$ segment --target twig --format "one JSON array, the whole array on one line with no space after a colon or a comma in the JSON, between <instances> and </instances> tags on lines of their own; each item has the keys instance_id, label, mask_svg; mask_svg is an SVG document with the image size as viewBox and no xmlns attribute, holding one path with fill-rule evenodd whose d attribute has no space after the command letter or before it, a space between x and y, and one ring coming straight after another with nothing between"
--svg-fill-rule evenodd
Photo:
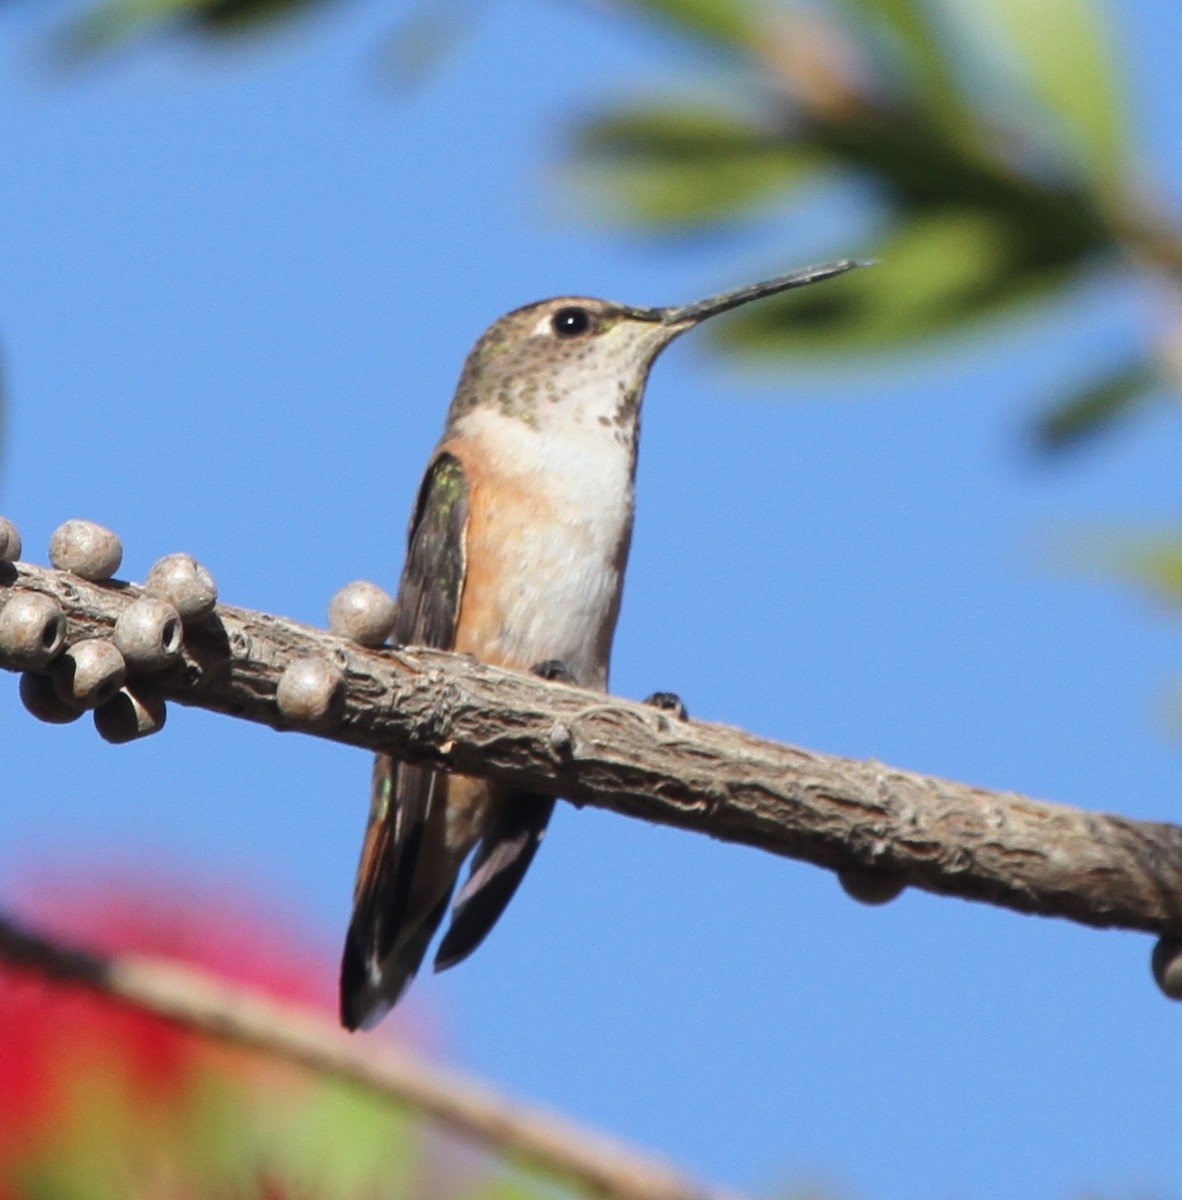
<instances>
[{"instance_id":1,"label":"twig","mask_svg":"<svg viewBox=\"0 0 1182 1200\"><path fill-rule=\"evenodd\" d=\"M642 705L480 664L466 657L420 648L369 651L334 635L262 613L220 605L213 620L186 632L183 662L150 679L167 699L286 729L274 697L285 666L298 659L317 656L335 663L345 675L343 703L332 719L304 732L503 781L845 871L879 873L924 889L1102 927L1114 926L1176 936L1182 931L1182 828L1059 805L767 741L729 727L675 718ZM0 568L0 600L9 591L38 591L56 598L68 617L69 639L109 636L116 617L141 590L130 584L94 585L62 572L19 564Z\"/></svg>"},{"instance_id":2,"label":"twig","mask_svg":"<svg viewBox=\"0 0 1182 1200\"><path fill-rule=\"evenodd\" d=\"M132 954L106 956L67 946L22 928L0 916L0 958L14 966L105 995L131 1007L161 1016L174 1024L344 1080L435 1119L454 1132L486 1148L615 1200L734 1200L732 1195L697 1184L664 1162L550 1112L513 1099L483 1083L439 1067L403 1049L346 1034L331 1021L310 1009L277 1001L256 990L229 983L203 971L171 961Z\"/></svg>"}]
</instances>

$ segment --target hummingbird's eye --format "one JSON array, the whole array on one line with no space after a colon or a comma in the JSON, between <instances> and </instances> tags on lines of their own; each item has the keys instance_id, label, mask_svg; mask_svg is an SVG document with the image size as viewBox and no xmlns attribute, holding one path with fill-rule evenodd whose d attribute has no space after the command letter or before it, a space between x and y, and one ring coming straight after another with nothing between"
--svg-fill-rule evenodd
<instances>
[{"instance_id":1,"label":"hummingbird's eye","mask_svg":"<svg viewBox=\"0 0 1182 1200\"><path fill-rule=\"evenodd\" d=\"M551 324L556 335L563 338L573 338L581 336L592 330L594 322L591 315L584 307L570 306L558 310L553 317Z\"/></svg>"}]
</instances>

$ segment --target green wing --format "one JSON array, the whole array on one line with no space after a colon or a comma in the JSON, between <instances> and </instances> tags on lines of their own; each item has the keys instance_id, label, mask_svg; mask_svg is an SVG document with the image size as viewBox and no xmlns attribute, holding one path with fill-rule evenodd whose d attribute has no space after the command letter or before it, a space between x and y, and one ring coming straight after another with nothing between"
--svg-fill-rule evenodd
<instances>
[{"instance_id":1,"label":"green wing","mask_svg":"<svg viewBox=\"0 0 1182 1200\"><path fill-rule=\"evenodd\" d=\"M443 793L440 774L432 769L409 765L380 754L375 761L371 807L355 889L353 916L347 936L341 971L341 1019L349 1029L374 1023L395 1002L416 971L447 906L450 894L428 912L419 912L411 905L411 886L428 814L437 791ZM410 528L407 557L401 581L393 640L398 644L453 649L465 573L465 536L469 505L469 486L461 461L444 452L433 460L422 483Z\"/></svg>"}]
</instances>

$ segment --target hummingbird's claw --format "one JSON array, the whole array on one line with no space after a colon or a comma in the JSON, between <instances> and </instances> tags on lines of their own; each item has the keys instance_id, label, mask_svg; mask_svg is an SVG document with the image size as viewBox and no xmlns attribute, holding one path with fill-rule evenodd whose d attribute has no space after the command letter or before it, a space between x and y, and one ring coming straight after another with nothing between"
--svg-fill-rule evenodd
<instances>
[{"instance_id":1,"label":"hummingbird's claw","mask_svg":"<svg viewBox=\"0 0 1182 1200\"><path fill-rule=\"evenodd\" d=\"M539 663L530 668L530 672L546 680L559 682L571 685L577 685L577 681L573 674L564 662L559 659L550 659Z\"/></svg>"},{"instance_id":2,"label":"hummingbird's claw","mask_svg":"<svg viewBox=\"0 0 1182 1200\"><path fill-rule=\"evenodd\" d=\"M643 703L669 713L680 720L689 720L688 711L683 701L676 693L668 692L655 692L646 698Z\"/></svg>"}]
</instances>

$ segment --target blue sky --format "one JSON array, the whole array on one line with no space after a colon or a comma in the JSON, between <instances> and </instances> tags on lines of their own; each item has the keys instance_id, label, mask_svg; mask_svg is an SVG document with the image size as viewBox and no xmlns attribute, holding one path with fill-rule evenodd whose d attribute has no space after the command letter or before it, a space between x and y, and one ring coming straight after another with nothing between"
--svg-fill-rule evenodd
<instances>
[{"instance_id":1,"label":"blue sky","mask_svg":"<svg viewBox=\"0 0 1182 1200\"><path fill-rule=\"evenodd\" d=\"M43 50L54 14L33 4L0 8L0 326L9 403L0 506L22 529L28 558L43 562L51 529L72 515L104 521L125 539L125 577L141 578L158 555L185 549L209 564L227 601L321 623L332 591L357 576L396 585L408 510L468 346L501 311L547 295L578 292L642 303L676 303L822 257L862 251L858 208L815 197L723 239L653 243L597 225L556 173L566 121L590 106L695 79L702 63L647 30L580 6L534 1L493 7L420 89L400 94L381 85L374 56L393 21L374 2L312 19L273 38L222 51L158 41L72 75L48 69ZM1133 593L1057 568L1055 540L1087 522L1163 529L1176 514L1182 434L1168 405L1068 463L1040 464L1023 447L1033 399L1133 345L1145 301L1119 277L1097 277L1076 303L919 356L753 373L712 357L702 336L683 339L654 369L646 405L635 542L613 665L613 689L630 697L673 688L696 714L813 747L1136 816L1179 819L1182 742L1165 715L1182 679L1182 624ZM452 1059L515 1090L659 1150L707 1176L757 1191L804 1179L829 1181L864 1200L1182 1195L1178 1150L1182 1015L1149 982L1150 942L911 893L882 911L858 908L818 869L565 805L508 917L469 964L417 986L418 1001L440 1013ZM248 882L332 946L343 931L368 792L365 755L174 708L165 734L130 748L106 747L88 726L41 727L20 710L13 679L0 713L8 776L0 819L0 897L38 871L87 873L145 861L215 891ZM1182 192L1176 57L1182 14L1163 2L1120 17L1147 160L1175 203Z\"/></svg>"}]
</instances>

